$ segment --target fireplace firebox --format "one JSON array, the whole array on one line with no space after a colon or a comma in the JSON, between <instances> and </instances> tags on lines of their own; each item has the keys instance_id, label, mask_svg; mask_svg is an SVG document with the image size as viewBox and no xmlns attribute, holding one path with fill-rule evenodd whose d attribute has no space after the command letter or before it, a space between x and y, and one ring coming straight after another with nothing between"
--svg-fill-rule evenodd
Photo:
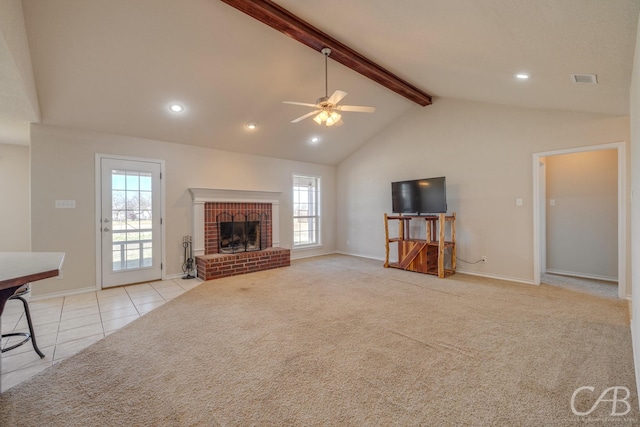
<instances>
[{"instance_id":1,"label":"fireplace firebox","mask_svg":"<svg viewBox=\"0 0 640 427\"><path fill-rule=\"evenodd\" d=\"M266 225L267 215L264 213L252 212L246 214L242 213L231 214L226 212L216 215L216 222L218 226L218 253L223 253L232 254L242 252L260 251L266 247Z\"/></svg>"}]
</instances>

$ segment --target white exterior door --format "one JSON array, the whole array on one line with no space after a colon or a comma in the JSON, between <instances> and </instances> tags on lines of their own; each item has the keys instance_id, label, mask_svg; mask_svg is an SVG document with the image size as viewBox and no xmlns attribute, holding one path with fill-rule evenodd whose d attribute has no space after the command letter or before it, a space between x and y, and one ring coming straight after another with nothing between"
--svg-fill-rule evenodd
<instances>
[{"instance_id":1,"label":"white exterior door","mask_svg":"<svg viewBox=\"0 0 640 427\"><path fill-rule=\"evenodd\" d=\"M116 159L103 157L100 161L101 192L100 199L100 232L101 288L162 279L162 269L161 168L161 162Z\"/></svg>"}]
</instances>

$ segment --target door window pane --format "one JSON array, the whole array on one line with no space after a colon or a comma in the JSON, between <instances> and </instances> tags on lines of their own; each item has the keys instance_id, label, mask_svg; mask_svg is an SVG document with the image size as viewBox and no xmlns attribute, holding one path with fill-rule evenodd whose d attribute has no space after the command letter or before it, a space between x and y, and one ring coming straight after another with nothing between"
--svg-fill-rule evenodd
<instances>
[{"instance_id":1,"label":"door window pane","mask_svg":"<svg viewBox=\"0 0 640 427\"><path fill-rule=\"evenodd\" d=\"M113 271L126 270L152 266L153 251L152 242L152 175L148 172L112 170L112 225L113 259L112 263Z\"/></svg>"}]
</instances>

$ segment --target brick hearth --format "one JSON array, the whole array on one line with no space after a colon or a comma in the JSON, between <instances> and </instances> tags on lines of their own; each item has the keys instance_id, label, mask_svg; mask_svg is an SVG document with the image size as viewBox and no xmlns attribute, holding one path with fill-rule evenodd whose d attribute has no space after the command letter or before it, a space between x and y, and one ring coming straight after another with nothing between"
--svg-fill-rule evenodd
<instances>
[{"instance_id":1,"label":"brick hearth","mask_svg":"<svg viewBox=\"0 0 640 427\"><path fill-rule=\"evenodd\" d=\"M198 256L196 258L198 277L203 280L210 280L214 279L264 270L288 266L290 265L290 250L281 248L268 248L264 250L252 252L245 252L234 254L214 254Z\"/></svg>"}]
</instances>

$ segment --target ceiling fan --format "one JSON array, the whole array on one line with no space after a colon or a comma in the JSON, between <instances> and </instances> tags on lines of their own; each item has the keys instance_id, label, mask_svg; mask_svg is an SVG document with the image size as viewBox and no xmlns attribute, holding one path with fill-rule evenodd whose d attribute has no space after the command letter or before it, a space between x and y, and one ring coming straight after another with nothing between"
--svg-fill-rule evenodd
<instances>
[{"instance_id":1,"label":"ceiling fan","mask_svg":"<svg viewBox=\"0 0 640 427\"><path fill-rule=\"evenodd\" d=\"M298 105L315 108L315 110L308 113L291 121L291 123L297 123L307 118L316 115L313 119L317 124L322 125L323 123L327 126L339 126L343 124L340 112L356 112L373 113L376 107L364 106L360 106L340 105L339 102L348 95L345 91L337 90L329 97L328 94L327 59L332 49L324 47L321 52L325 57L325 96L317 99L316 104L288 101L282 101L286 104Z\"/></svg>"}]
</instances>

